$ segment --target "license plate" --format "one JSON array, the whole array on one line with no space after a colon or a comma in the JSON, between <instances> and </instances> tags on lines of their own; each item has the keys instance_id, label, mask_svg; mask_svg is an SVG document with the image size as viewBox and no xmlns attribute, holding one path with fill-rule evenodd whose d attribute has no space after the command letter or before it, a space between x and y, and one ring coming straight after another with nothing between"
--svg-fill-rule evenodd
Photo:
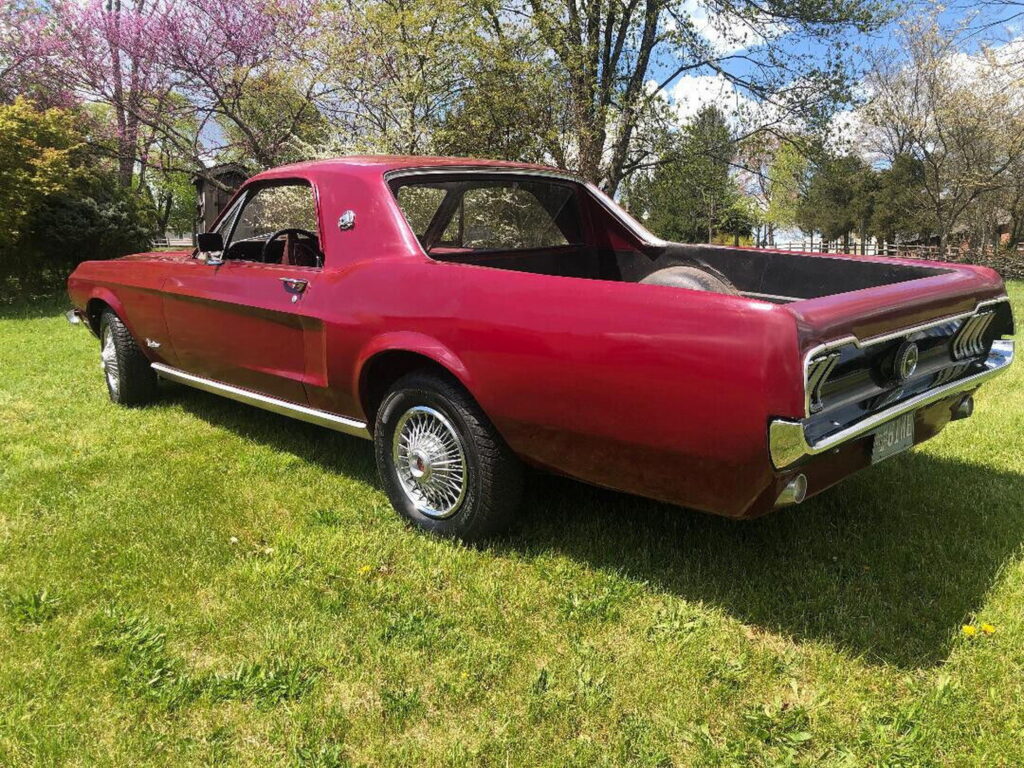
<instances>
[{"instance_id":1,"label":"license plate","mask_svg":"<svg viewBox=\"0 0 1024 768\"><path fill-rule=\"evenodd\" d=\"M914 413L909 413L885 424L875 432L872 449L872 463L876 464L914 446Z\"/></svg>"}]
</instances>

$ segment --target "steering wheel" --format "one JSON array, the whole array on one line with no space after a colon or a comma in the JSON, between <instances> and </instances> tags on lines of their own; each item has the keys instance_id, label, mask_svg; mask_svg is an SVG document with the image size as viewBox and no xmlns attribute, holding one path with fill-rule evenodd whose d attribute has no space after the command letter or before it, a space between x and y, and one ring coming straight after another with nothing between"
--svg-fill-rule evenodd
<instances>
[{"instance_id":1,"label":"steering wheel","mask_svg":"<svg viewBox=\"0 0 1024 768\"><path fill-rule=\"evenodd\" d=\"M316 233L300 228L284 228L275 232L267 238L261 250L260 259L261 263L266 263L267 258L270 245L276 240L285 235L288 239L285 244L285 251L283 252L282 257L288 253L291 239L293 238L297 241L301 238L306 239L311 244L316 242L318 238ZM322 267L322 257L319 252L319 248L314 250L317 267Z\"/></svg>"}]
</instances>

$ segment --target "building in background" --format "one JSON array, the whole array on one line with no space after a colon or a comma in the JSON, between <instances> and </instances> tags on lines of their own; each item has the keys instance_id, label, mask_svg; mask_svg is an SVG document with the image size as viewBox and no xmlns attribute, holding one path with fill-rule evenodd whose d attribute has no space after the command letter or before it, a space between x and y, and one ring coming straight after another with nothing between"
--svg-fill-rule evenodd
<instances>
[{"instance_id":1,"label":"building in background","mask_svg":"<svg viewBox=\"0 0 1024 768\"><path fill-rule=\"evenodd\" d=\"M215 221L234 193L250 175L246 168L236 163L227 163L210 167L203 176L193 175L192 180L197 192L197 207L194 234L209 231ZM214 183L209 180L214 180L219 183Z\"/></svg>"}]
</instances>

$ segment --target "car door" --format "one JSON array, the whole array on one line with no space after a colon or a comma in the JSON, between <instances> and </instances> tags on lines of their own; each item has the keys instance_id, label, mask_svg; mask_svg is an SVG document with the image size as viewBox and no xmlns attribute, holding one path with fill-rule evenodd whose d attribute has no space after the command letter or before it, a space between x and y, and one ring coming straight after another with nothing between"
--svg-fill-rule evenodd
<instances>
[{"instance_id":1,"label":"car door","mask_svg":"<svg viewBox=\"0 0 1024 768\"><path fill-rule=\"evenodd\" d=\"M297 403L307 403L306 383L320 383L325 379L320 355L306 355L306 349L319 349L323 331L322 322L307 311L307 297L316 292L322 266L315 191L306 181L287 180L249 187L218 227L225 241L222 264L196 257L184 263L164 283L164 315L179 366L189 373ZM309 233L292 241L292 235L274 236L284 230Z\"/></svg>"}]
</instances>

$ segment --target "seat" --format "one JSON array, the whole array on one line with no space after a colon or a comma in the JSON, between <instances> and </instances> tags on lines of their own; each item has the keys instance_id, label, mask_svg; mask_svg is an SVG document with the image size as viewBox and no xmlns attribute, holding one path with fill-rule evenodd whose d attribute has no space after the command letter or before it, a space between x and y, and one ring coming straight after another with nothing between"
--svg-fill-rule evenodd
<instances>
[{"instance_id":1,"label":"seat","mask_svg":"<svg viewBox=\"0 0 1024 768\"><path fill-rule=\"evenodd\" d=\"M285 266L316 267L323 266L317 241L306 242L301 240L289 233L286 237L280 263Z\"/></svg>"}]
</instances>

